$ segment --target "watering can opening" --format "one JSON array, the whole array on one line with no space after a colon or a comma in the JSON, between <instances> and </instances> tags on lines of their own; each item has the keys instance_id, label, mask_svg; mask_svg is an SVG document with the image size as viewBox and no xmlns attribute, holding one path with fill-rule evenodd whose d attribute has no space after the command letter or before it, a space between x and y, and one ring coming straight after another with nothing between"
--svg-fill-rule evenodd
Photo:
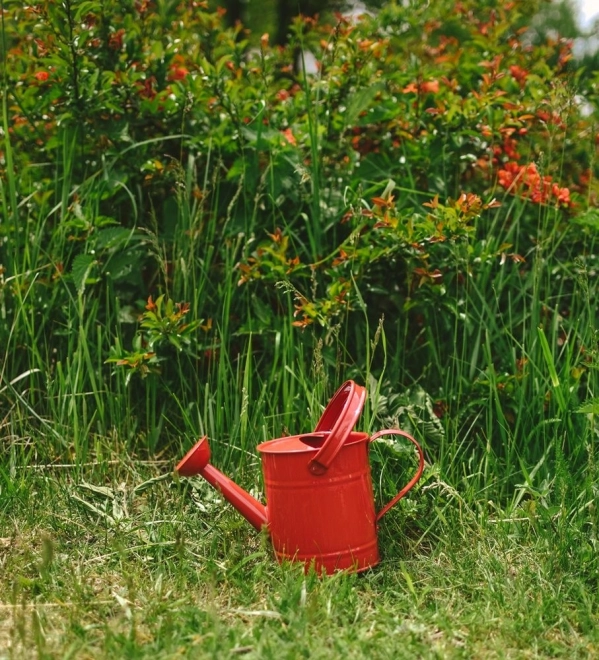
<instances>
[{"instance_id":1,"label":"watering can opening","mask_svg":"<svg viewBox=\"0 0 599 660\"><path fill-rule=\"evenodd\" d=\"M257 451L262 454L271 455L275 454L280 455L304 453L309 457L318 453L326 444L330 436L330 432L320 432L288 436L264 442L257 446ZM363 432L351 432L345 439L344 445L348 445L368 440L368 434Z\"/></svg>"},{"instance_id":2,"label":"watering can opening","mask_svg":"<svg viewBox=\"0 0 599 660\"><path fill-rule=\"evenodd\" d=\"M188 477L195 476L201 473L208 464L210 459L210 451L207 436L204 436L191 448L179 462L174 470L181 476Z\"/></svg>"},{"instance_id":3,"label":"watering can opening","mask_svg":"<svg viewBox=\"0 0 599 660\"><path fill-rule=\"evenodd\" d=\"M327 434L323 433L318 434L311 434L299 436L300 442L312 448L316 449L322 447L322 446Z\"/></svg>"}]
</instances>

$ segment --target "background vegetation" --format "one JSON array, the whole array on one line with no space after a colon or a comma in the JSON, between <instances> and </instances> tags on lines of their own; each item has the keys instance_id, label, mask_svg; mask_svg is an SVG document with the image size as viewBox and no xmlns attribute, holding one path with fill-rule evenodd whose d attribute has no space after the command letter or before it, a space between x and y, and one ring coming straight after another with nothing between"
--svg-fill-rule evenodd
<instances>
[{"instance_id":1,"label":"background vegetation","mask_svg":"<svg viewBox=\"0 0 599 660\"><path fill-rule=\"evenodd\" d=\"M539 7L533 2L389 3L354 22L332 13L325 22L304 15L292 19L285 41L269 33L252 34L203 2L78 0L32 4L4 0L0 256L0 426L0 544L12 649L35 647L39 654L175 654L182 636L186 652L225 653L241 649L265 658L283 645L294 658L305 630L315 635L302 652L316 656L319 641L334 635L326 653L388 653L385 640L400 639L417 655L497 653L516 634L515 654L534 647L541 654L593 654L597 581L597 315L597 69L573 58L570 40L529 27ZM327 582L307 581L292 567L269 567L268 548L200 485L183 485L169 475L175 460L203 432L211 437L215 461L251 488L260 489L257 442L312 429L330 395L348 377L366 384L370 395L359 428L370 431L394 424L414 433L425 446L429 465L421 484L381 529L385 565L363 580L346 575ZM411 468L412 453L403 446L378 444L372 449L377 501L387 500ZM500 637L486 645L485 607ZM72 616L48 614L59 601L71 603ZM314 74L305 64L310 52L318 63ZM64 579L74 560L78 577ZM163 608L182 614L175 623ZM208 607L212 593L226 594Z\"/></svg>"}]
</instances>

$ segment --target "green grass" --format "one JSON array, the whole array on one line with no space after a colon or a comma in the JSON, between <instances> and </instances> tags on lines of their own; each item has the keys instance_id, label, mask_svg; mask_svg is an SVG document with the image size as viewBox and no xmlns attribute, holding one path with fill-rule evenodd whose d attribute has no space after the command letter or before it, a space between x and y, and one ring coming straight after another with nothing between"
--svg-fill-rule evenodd
<instances>
[{"instance_id":1,"label":"green grass","mask_svg":"<svg viewBox=\"0 0 599 660\"><path fill-rule=\"evenodd\" d=\"M0 650L2 657L79 658L211 657L286 658L376 657L435 658L592 658L599 649L596 593L599 570L593 530L537 512L531 502L511 514L489 506L482 515L447 485L433 477L384 523L380 533L383 556L382 564L360 576L341 574L322 579L313 574L305 575L297 565L276 565L267 542L200 482L177 482L168 473L172 466L166 461L144 462L125 456L111 462L75 467L17 467L10 493L4 477L0 541L2 545Z\"/></svg>"}]
</instances>

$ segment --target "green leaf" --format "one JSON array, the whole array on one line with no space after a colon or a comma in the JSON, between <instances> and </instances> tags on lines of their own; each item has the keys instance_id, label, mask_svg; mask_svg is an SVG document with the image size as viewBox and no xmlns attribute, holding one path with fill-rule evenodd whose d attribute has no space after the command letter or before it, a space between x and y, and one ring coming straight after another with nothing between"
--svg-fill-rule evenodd
<instances>
[{"instance_id":1,"label":"green leaf","mask_svg":"<svg viewBox=\"0 0 599 660\"><path fill-rule=\"evenodd\" d=\"M542 353L548 369L551 382L560 410L564 411L566 408L566 402L562 391L560 387L560 381L549 344L542 327L540 325L537 329L537 334L540 344Z\"/></svg>"},{"instance_id":2,"label":"green leaf","mask_svg":"<svg viewBox=\"0 0 599 660\"><path fill-rule=\"evenodd\" d=\"M75 22L78 23L82 22L82 19L89 14L93 14L102 15L102 3L97 0L88 0L80 3L75 14Z\"/></svg>"},{"instance_id":3,"label":"green leaf","mask_svg":"<svg viewBox=\"0 0 599 660\"><path fill-rule=\"evenodd\" d=\"M595 414L599 415L599 398L594 398L586 401L577 409L575 411L576 413L589 414Z\"/></svg>"},{"instance_id":4,"label":"green leaf","mask_svg":"<svg viewBox=\"0 0 599 660\"><path fill-rule=\"evenodd\" d=\"M96 240L96 244L98 248L115 248L126 244L133 235L131 230L120 227L109 227L98 232Z\"/></svg>"},{"instance_id":5,"label":"green leaf","mask_svg":"<svg viewBox=\"0 0 599 660\"><path fill-rule=\"evenodd\" d=\"M93 222L94 226L99 227L103 227L109 225L117 225L118 221L111 217L102 215L97 215Z\"/></svg>"},{"instance_id":6,"label":"green leaf","mask_svg":"<svg viewBox=\"0 0 599 660\"><path fill-rule=\"evenodd\" d=\"M363 89L362 89L354 94L345 114L346 121L346 125L354 123L360 114L367 109L377 94L385 87L383 83L378 83Z\"/></svg>"},{"instance_id":7,"label":"green leaf","mask_svg":"<svg viewBox=\"0 0 599 660\"><path fill-rule=\"evenodd\" d=\"M136 486L133 490L133 495L138 495L157 483L168 479L172 479L172 473L168 472L167 473L151 478Z\"/></svg>"},{"instance_id":8,"label":"green leaf","mask_svg":"<svg viewBox=\"0 0 599 660\"><path fill-rule=\"evenodd\" d=\"M595 229L599 230L599 210L590 207L587 211L580 215L572 218L572 222Z\"/></svg>"},{"instance_id":9,"label":"green leaf","mask_svg":"<svg viewBox=\"0 0 599 660\"><path fill-rule=\"evenodd\" d=\"M83 294L87 280L91 270L96 263L94 257L88 254L79 254L74 259L71 270L71 276L78 292L81 296Z\"/></svg>"},{"instance_id":10,"label":"green leaf","mask_svg":"<svg viewBox=\"0 0 599 660\"><path fill-rule=\"evenodd\" d=\"M105 274L110 276L115 281L131 278L131 273L139 270L143 256L137 251L126 250L128 251L119 252L113 256L107 261L102 270Z\"/></svg>"}]
</instances>

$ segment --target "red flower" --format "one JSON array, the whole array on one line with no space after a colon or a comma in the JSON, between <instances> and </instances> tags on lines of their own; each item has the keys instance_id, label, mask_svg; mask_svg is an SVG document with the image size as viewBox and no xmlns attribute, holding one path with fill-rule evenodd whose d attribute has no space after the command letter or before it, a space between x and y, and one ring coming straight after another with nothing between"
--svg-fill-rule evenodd
<instances>
[{"instance_id":1,"label":"red flower","mask_svg":"<svg viewBox=\"0 0 599 660\"><path fill-rule=\"evenodd\" d=\"M46 71L39 71L34 74L34 76L39 82L43 82L47 81L49 77L49 73Z\"/></svg>"},{"instance_id":2,"label":"red flower","mask_svg":"<svg viewBox=\"0 0 599 660\"><path fill-rule=\"evenodd\" d=\"M171 66L170 72L168 78L169 81L180 81L185 79L189 73L188 69L186 67L174 65L175 66Z\"/></svg>"},{"instance_id":3,"label":"red flower","mask_svg":"<svg viewBox=\"0 0 599 660\"><path fill-rule=\"evenodd\" d=\"M425 81L420 84L420 89L421 93L430 93L435 94L439 92L439 84L438 80L434 80L430 81Z\"/></svg>"},{"instance_id":4,"label":"red flower","mask_svg":"<svg viewBox=\"0 0 599 660\"><path fill-rule=\"evenodd\" d=\"M510 160L504 167L498 171L498 179L499 183L502 187L506 189L510 188L513 184L516 178L520 175L521 167L516 163Z\"/></svg>"},{"instance_id":5,"label":"red flower","mask_svg":"<svg viewBox=\"0 0 599 660\"><path fill-rule=\"evenodd\" d=\"M522 87L526 79L529 74L529 72L517 65L513 65L509 67L512 76Z\"/></svg>"},{"instance_id":6,"label":"red flower","mask_svg":"<svg viewBox=\"0 0 599 660\"><path fill-rule=\"evenodd\" d=\"M546 204L553 197L558 205L569 207L571 203L569 188L562 188L552 181L552 177L548 175L542 177L534 163L521 166L511 160L504 167L498 171L498 184L513 194L518 194L536 204Z\"/></svg>"},{"instance_id":7,"label":"red flower","mask_svg":"<svg viewBox=\"0 0 599 660\"><path fill-rule=\"evenodd\" d=\"M552 194L556 199L558 204L562 204L566 206L571 205L570 193L569 189L565 187L561 189L555 182L552 187Z\"/></svg>"},{"instance_id":8,"label":"red flower","mask_svg":"<svg viewBox=\"0 0 599 660\"><path fill-rule=\"evenodd\" d=\"M292 132L291 128L286 128L282 133L287 142L292 145L295 146L297 145L297 141L295 137Z\"/></svg>"}]
</instances>

